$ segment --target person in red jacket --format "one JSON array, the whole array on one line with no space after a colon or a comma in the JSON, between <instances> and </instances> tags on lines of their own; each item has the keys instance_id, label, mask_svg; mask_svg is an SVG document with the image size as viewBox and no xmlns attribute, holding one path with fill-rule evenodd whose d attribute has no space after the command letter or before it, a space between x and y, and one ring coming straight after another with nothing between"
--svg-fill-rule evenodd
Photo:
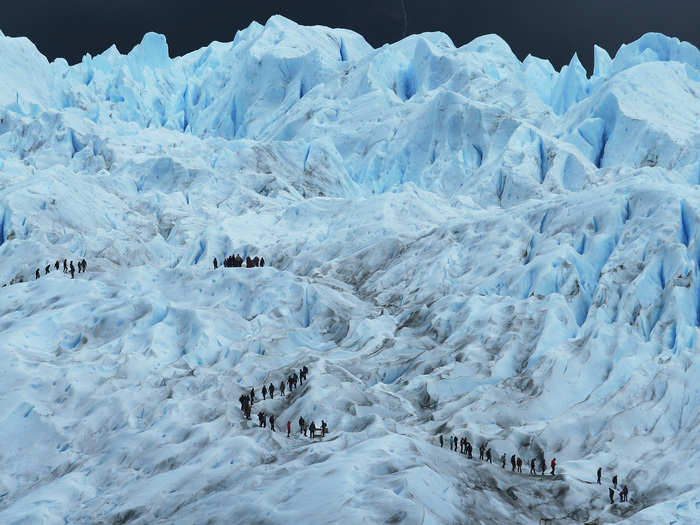
<instances>
[{"instance_id":1,"label":"person in red jacket","mask_svg":"<svg viewBox=\"0 0 700 525\"><path fill-rule=\"evenodd\" d=\"M556 458L553 458L551 461L551 473L553 477L555 474L556 462Z\"/></svg>"},{"instance_id":2,"label":"person in red jacket","mask_svg":"<svg viewBox=\"0 0 700 525\"><path fill-rule=\"evenodd\" d=\"M287 425L288 438L289 436L290 438L291 428L291 421L288 420Z\"/></svg>"}]
</instances>

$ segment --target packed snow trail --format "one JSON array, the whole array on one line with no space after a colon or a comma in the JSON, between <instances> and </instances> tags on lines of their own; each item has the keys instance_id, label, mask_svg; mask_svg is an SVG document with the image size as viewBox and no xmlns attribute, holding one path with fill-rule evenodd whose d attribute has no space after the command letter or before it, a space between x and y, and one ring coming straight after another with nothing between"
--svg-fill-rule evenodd
<instances>
[{"instance_id":1,"label":"packed snow trail","mask_svg":"<svg viewBox=\"0 0 700 525\"><path fill-rule=\"evenodd\" d=\"M171 59L164 36L150 33L127 55L114 48L71 66L61 59L49 63L27 39L0 36L0 283L16 283L0 289L0 440L0 523L281 523L314 517L327 523L529 523L542 517L569 516L569 522L644 524L700 522L700 491L693 482L699 467L700 389L697 383L700 316L700 52L687 42L651 33L611 54L596 46L594 73L589 77L576 57L561 72L535 56L519 61L501 38L489 34L457 49L444 33L417 34L375 50L351 30L300 26L279 16L236 33L235 39ZM246 384L261 384L268 372L296 369L309 362L315 380L277 416L300 414L329 423L331 438L289 450L241 422L237 399ZM440 434L463 435L522 457L555 456L564 478L547 483L507 476L489 465L469 469L434 446ZM26 278L35 261L53 261L56 254L91 261L85 279ZM607 493L584 482L601 466L616 472L631 490L630 504L607 506ZM265 268L212 270L213 256L265 254Z\"/></svg>"}]
</instances>

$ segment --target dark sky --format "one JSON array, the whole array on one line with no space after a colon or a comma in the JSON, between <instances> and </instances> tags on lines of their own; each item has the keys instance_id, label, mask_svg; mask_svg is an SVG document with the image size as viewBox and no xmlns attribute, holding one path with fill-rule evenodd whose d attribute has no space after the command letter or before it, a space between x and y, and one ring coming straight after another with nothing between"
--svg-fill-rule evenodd
<instances>
[{"instance_id":1,"label":"dark sky","mask_svg":"<svg viewBox=\"0 0 700 525\"><path fill-rule=\"evenodd\" d=\"M171 56L177 56L206 45L213 40L231 41L236 31L247 26L254 20L263 23L273 14L282 14L302 24L318 24L352 29L360 33L375 47L401 39L405 26L409 34L427 31L442 31L450 35L456 45L461 45L482 34L496 33L503 37L521 60L529 53L548 59L558 68L569 61L575 51L591 72L593 43L598 43L613 55L622 43L631 42L647 31L657 31L689 41L697 46L700 42L700 0L343 0L247 0L14 0L3 5L0 29L7 35L29 37L48 58L64 57L71 63L78 62L85 53L98 54L115 42L122 53L128 52L148 30L166 34Z\"/></svg>"}]
</instances>

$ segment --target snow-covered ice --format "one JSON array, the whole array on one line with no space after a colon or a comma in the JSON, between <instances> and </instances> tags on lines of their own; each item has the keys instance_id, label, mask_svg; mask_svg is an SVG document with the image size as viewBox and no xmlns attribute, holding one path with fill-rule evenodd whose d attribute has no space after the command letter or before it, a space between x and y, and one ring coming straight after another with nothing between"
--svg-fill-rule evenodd
<instances>
[{"instance_id":1,"label":"snow-covered ice","mask_svg":"<svg viewBox=\"0 0 700 525\"><path fill-rule=\"evenodd\" d=\"M560 72L536 56L519 61L501 38L489 34L457 49L443 33L415 35L375 50L353 31L303 26L275 16L264 25L253 23L230 43L216 43L182 57L170 58L164 36L150 33L126 55L115 47L70 67L63 59L49 63L27 39L0 36L0 282L26 281L0 289L0 523L283 523L306 520L322 523L535 523L544 516L562 523L686 524L700 522L700 384L700 53L693 45L650 33L612 55L597 46L591 77L575 56ZM467 435L476 448L487 439L495 454L557 457L559 475L530 478L438 448L438 436ZM272 433L242 419L237 397L252 386L280 380L306 363L310 380L290 397L261 402L282 429L290 419L296 434ZM33 280L34 271L58 259L87 258L89 271L72 280L60 271ZM212 261L233 253L265 256L266 268L213 270ZM299 416L329 423L329 437L312 442L297 433ZM607 488L614 473L630 488L629 503L608 504ZM594 484L597 467L604 467L603 485Z\"/></svg>"}]
</instances>

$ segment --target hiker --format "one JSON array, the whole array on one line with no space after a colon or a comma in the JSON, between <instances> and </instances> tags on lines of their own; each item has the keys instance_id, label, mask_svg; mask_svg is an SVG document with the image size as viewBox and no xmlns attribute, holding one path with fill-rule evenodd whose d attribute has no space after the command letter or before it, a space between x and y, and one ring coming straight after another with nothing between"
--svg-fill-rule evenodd
<instances>
[{"instance_id":1,"label":"hiker","mask_svg":"<svg viewBox=\"0 0 700 525\"><path fill-rule=\"evenodd\" d=\"M516 464L516 456L513 454L511 457L511 459L512 471L515 472Z\"/></svg>"},{"instance_id":2,"label":"hiker","mask_svg":"<svg viewBox=\"0 0 700 525\"><path fill-rule=\"evenodd\" d=\"M484 456L485 448L483 443L482 443L479 448L480 456L480 460L484 460Z\"/></svg>"},{"instance_id":3,"label":"hiker","mask_svg":"<svg viewBox=\"0 0 700 525\"><path fill-rule=\"evenodd\" d=\"M287 425L287 436L289 439L291 432L291 421L288 420Z\"/></svg>"},{"instance_id":4,"label":"hiker","mask_svg":"<svg viewBox=\"0 0 700 525\"><path fill-rule=\"evenodd\" d=\"M302 432L304 432L304 420L302 416L300 416L298 421L300 430L300 434Z\"/></svg>"},{"instance_id":5,"label":"hiker","mask_svg":"<svg viewBox=\"0 0 700 525\"><path fill-rule=\"evenodd\" d=\"M275 389L274 384L271 383L268 390L271 399L274 399L274 393Z\"/></svg>"},{"instance_id":6,"label":"hiker","mask_svg":"<svg viewBox=\"0 0 700 525\"><path fill-rule=\"evenodd\" d=\"M250 404L252 405L254 402L255 398L255 394L254 387L252 387L250 391Z\"/></svg>"},{"instance_id":7,"label":"hiker","mask_svg":"<svg viewBox=\"0 0 700 525\"><path fill-rule=\"evenodd\" d=\"M40 277L40 270L37 268L35 275L36 279L39 279Z\"/></svg>"},{"instance_id":8,"label":"hiker","mask_svg":"<svg viewBox=\"0 0 700 525\"><path fill-rule=\"evenodd\" d=\"M458 440L457 436L454 436L454 442L455 446L454 449L457 453L457 448Z\"/></svg>"},{"instance_id":9,"label":"hiker","mask_svg":"<svg viewBox=\"0 0 700 525\"><path fill-rule=\"evenodd\" d=\"M501 460L502 462L502 468L505 469L506 463L506 453L503 453Z\"/></svg>"},{"instance_id":10,"label":"hiker","mask_svg":"<svg viewBox=\"0 0 700 525\"><path fill-rule=\"evenodd\" d=\"M287 380L288 386L289 391L291 395L292 389L292 380L290 375Z\"/></svg>"},{"instance_id":11,"label":"hiker","mask_svg":"<svg viewBox=\"0 0 700 525\"><path fill-rule=\"evenodd\" d=\"M263 385L262 392L263 398L265 401L267 393L267 389L265 385Z\"/></svg>"},{"instance_id":12,"label":"hiker","mask_svg":"<svg viewBox=\"0 0 700 525\"><path fill-rule=\"evenodd\" d=\"M307 376L309 371L308 367L305 364L303 367L304 376L305 380Z\"/></svg>"},{"instance_id":13,"label":"hiker","mask_svg":"<svg viewBox=\"0 0 700 525\"><path fill-rule=\"evenodd\" d=\"M601 484L602 469L600 466L597 471L597 484Z\"/></svg>"},{"instance_id":14,"label":"hiker","mask_svg":"<svg viewBox=\"0 0 700 525\"><path fill-rule=\"evenodd\" d=\"M440 435L439 438L440 447L443 448L444 444L444 440L442 435Z\"/></svg>"},{"instance_id":15,"label":"hiker","mask_svg":"<svg viewBox=\"0 0 700 525\"><path fill-rule=\"evenodd\" d=\"M216 258L217 257L214 257L213 262L214 269L218 269L218 262Z\"/></svg>"},{"instance_id":16,"label":"hiker","mask_svg":"<svg viewBox=\"0 0 700 525\"><path fill-rule=\"evenodd\" d=\"M45 268L45 275L50 273L50 265L47 265Z\"/></svg>"},{"instance_id":17,"label":"hiker","mask_svg":"<svg viewBox=\"0 0 700 525\"><path fill-rule=\"evenodd\" d=\"M281 395L284 396L285 392L285 385L286 385L284 380L282 380L280 384L279 388L281 392Z\"/></svg>"},{"instance_id":18,"label":"hiker","mask_svg":"<svg viewBox=\"0 0 700 525\"><path fill-rule=\"evenodd\" d=\"M543 456L540 460L540 465L541 475L543 476L545 472L546 468L546 462L544 457Z\"/></svg>"},{"instance_id":19,"label":"hiker","mask_svg":"<svg viewBox=\"0 0 700 525\"><path fill-rule=\"evenodd\" d=\"M323 438L328 431L328 428L326 423L325 420L322 420L321 426L322 436Z\"/></svg>"},{"instance_id":20,"label":"hiker","mask_svg":"<svg viewBox=\"0 0 700 525\"><path fill-rule=\"evenodd\" d=\"M450 445L450 450L453 450L453 438L451 435L449 439Z\"/></svg>"},{"instance_id":21,"label":"hiker","mask_svg":"<svg viewBox=\"0 0 700 525\"><path fill-rule=\"evenodd\" d=\"M551 461L551 475L553 476L555 475L556 459L557 458L553 458Z\"/></svg>"},{"instance_id":22,"label":"hiker","mask_svg":"<svg viewBox=\"0 0 700 525\"><path fill-rule=\"evenodd\" d=\"M270 415L269 418L271 429L271 431L275 431L274 425L275 421L275 419L274 415Z\"/></svg>"},{"instance_id":23,"label":"hiker","mask_svg":"<svg viewBox=\"0 0 700 525\"><path fill-rule=\"evenodd\" d=\"M264 267L265 265L264 257L263 259L261 256L260 263L260 267Z\"/></svg>"},{"instance_id":24,"label":"hiker","mask_svg":"<svg viewBox=\"0 0 700 525\"><path fill-rule=\"evenodd\" d=\"M63 262L63 271L64 273L68 273L67 264L67 259L64 259Z\"/></svg>"},{"instance_id":25,"label":"hiker","mask_svg":"<svg viewBox=\"0 0 700 525\"><path fill-rule=\"evenodd\" d=\"M517 469L518 473L522 473L522 460L519 456L517 459Z\"/></svg>"},{"instance_id":26,"label":"hiker","mask_svg":"<svg viewBox=\"0 0 700 525\"><path fill-rule=\"evenodd\" d=\"M472 453L473 448L470 442L467 441L466 443L466 447L468 458L471 459L473 458Z\"/></svg>"},{"instance_id":27,"label":"hiker","mask_svg":"<svg viewBox=\"0 0 700 525\"><path fill-rule=\"evenodd\" d=\"M55 270L59 270L60 266L60 264L58 260L56 260L54 266Z\"/></svg>"},{"instance_id":28,"label":"hiker","mask_svg":"<svg viewBox=\"0 0 700 525\"><path fill-rule=\"evenodd\" d=\"M259 412L258 414L259 424L260 427L264 427L265 425L265 416L263 412Z\"/></svg>"},{"instance_id":29,"label":"hiker","mask_svg":"<svg viewBox=\"0 0 700 525\"><path fill-rule=\"evenodd\" d=\"M70 261L70 269L71 279L74 279L75 269L74 264L73 266L73 261Z\"/></svg>"},{"instance_id":30,"label":"hiker","mask_svg":"<svg viewBox=\"0 0 700 525\"><path fill-rule=\"evenodd\" d=\"M535 458L532 458L530 462L530 475L536 475L536 463Z\"/></svg>"},{"instance_id":31,"label":"hiker","mask_svg":"<svg viewBox=\"0 0 700 525\"><path fill-rule=\"evenodd\" d=\"M309 435L310 438L313 438L316 430L315 423L312 421L309 427L310 432Z\"/></svg>"},{"instance_id":32,"label":"hiker","mask_svg":"<svg viewBox=\"0 0 700 525\"><path fill-rule=\"evenodd\" d=\"M299 381L301 387L303 384L303 372L300 368L299 375Z\"/></svg>"},{"instance_id":33,"label":"hiker","mask_svg":"<svg viewBox=\"0 0 700 525\"><path fill-rule=\"evenodd\" d=\"M610 504L614 504L614 489L611 487L609 487L609 494Z\"/></svg>"},{"instance_id":34,"label":"hiker","mask_svg":"<svg viewBox=\"0 0 700 525\"><path fill-rule=\"evenodd\" d=\"M613 485L613 486L616 490L618 479L618 478L617 474L615 474L612 479Z\"/></svg>"},{"instance_id":35,"label":"hiker","mask_svg":"<svg viewBox=\"0 0 700 525\"><path fill-rule=\"evenodd\" d=\"M626 502L628 501L628 489L627 485L623 485L622 493L623 497L623 501Z\"/></svg>"},{"instance_id":36,"label":"hiker","mask_svg":"<svg viewBox=\"0 0 700 525\"><path fill-rule=\"evenodd\" d=\"M492 464L492 455L491 448L488 448L486 452L486 461Z\"/></svg>"}]
</instances>

